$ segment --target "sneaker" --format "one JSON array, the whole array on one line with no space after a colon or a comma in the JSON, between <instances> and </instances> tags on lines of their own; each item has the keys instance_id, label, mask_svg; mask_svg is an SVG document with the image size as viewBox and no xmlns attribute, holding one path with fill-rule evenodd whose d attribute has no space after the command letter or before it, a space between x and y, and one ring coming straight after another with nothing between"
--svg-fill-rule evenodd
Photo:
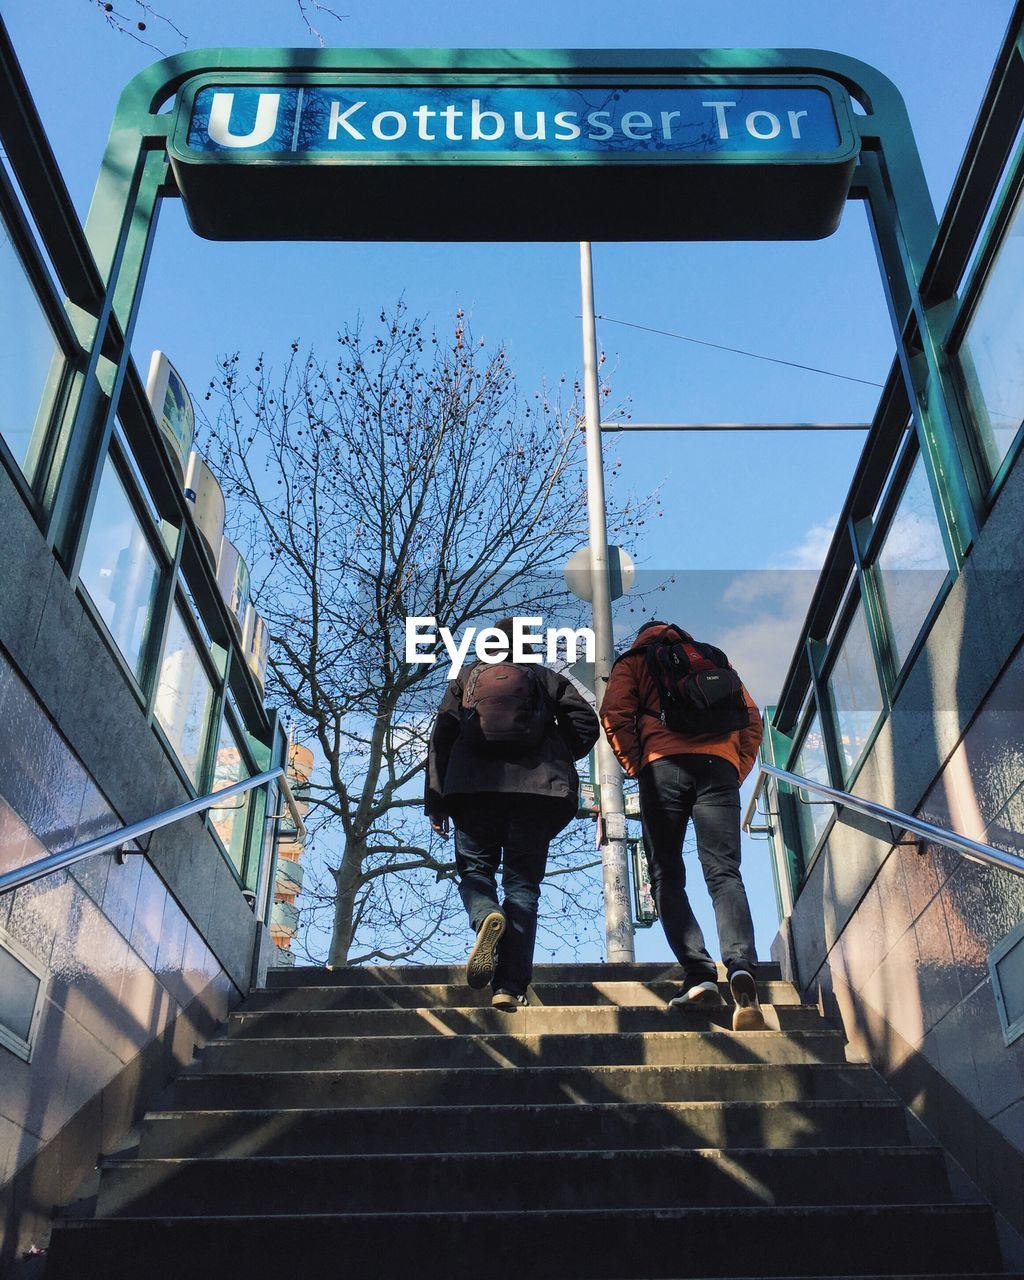
<instances>
[{"instance_id":1,"label":"sneaker","mask_svg":"<svg viewBox=\"0 0 1024 1280\"><path fill-rule=\"evenodd\" d=\"M732 1023L734 1031L764 1030L766 1025L758 997L756 984L753 974L747 969L738 968L730 974L729 984L736 1006L734 1010Z\"/></svg>"},{"instance_id":2,"label":"sneaker","mask_svg":"<svg viewBox=\"0 0 1024 1280\"><path fill-rule=\"evenodd\" d=\"M504 988L500 988L494 992L491 1003L492 1007L507 1012L515 1012L520 1008L529 1006L528 997L524 994L518 994Z\"/></svg>"},{"instance_id":3,"label":"sneaker","mask_svg":"<svg viewBox=\"0 0 1024 1280\"><path fill-rule=\"evenodd\" d=\"M479 989L488 985L493 978L497 952L497 945L505 930L506 922L504 914L496 910L488 913L479 927L474 945L468 958L466 972L468 985L472 988Z\"/></svg>"},{"instance_id":4,"label":"sneaker","mask_svg":"<svg viewBox=\"0 0 1024 1280\"><path fill-rule=\"evenodd\" d=\"M709 979L690 986L684 985L680 987L676 994L669 1002L670 1007L694 1006L707 1007L719 1007L724 1003L716 982Z\"/></svg>"}]
</instances>

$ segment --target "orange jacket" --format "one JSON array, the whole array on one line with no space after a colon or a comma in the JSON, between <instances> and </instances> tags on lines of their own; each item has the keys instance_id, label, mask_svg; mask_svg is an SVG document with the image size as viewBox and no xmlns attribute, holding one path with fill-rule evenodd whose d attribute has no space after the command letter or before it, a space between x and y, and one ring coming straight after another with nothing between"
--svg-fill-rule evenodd
<instances>
[{"instance_id":1,"label":"orange jacket","mask_svg":"<svg viewBox=\"0 0 1024 1280\"><path fill-rule=\"evenodd\" d=\"M762 735L760 712L744 687L743 694L749 711L749 722L746 727L718 736L686 737L669 729L661 723L659 697L643 651L622 658L614 667L605 692L600 714L602 725L616 755L628 775L634 778L643 766L659 758L683 754L703 754L723 757L734 764L741 783L753 766ZM669 630L689 641L692 637L672 626L659 624L645 629L636 639L636 646L649 644Z\"/></svg>"}]
</instances>

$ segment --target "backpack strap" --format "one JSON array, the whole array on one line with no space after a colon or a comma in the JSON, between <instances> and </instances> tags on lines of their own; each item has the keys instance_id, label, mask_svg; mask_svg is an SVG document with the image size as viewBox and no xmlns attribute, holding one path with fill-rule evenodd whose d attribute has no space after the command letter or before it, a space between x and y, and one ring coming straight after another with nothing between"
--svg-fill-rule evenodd
<instances>
[{"instance_id":1,"label":"backpack strap","mask_svg":"<svg viewBox=\"0 0 1024 1280\"><path fill-rule=\"evenodd\" d=\"M649 647L648 644L631 648L616 656L612 664L612 669L620 662L634 654L645 653Z\"/></svg>"}]
</instances>

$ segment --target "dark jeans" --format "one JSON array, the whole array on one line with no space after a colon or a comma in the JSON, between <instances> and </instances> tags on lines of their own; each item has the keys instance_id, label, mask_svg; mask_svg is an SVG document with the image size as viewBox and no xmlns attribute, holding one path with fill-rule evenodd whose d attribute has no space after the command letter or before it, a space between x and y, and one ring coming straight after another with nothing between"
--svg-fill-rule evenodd
<instances>
[{"instance_id":1,"label":"dark jeans","mask_svg":"<svg viewBox=\"0 0 1024 1280\"><path fill-rule=\"evenodd\" d=\"M726 759L707 755L678 755L655 760L640 770L639 785L643 830L655 900L669 946L683 967L687 984L715 978L715 968L686 895L682 848L688 822L692 815L699 859L714 908L722 957L729 973L742 966L754 973L755 947L749 905L740 874L740 805L737 771Z\"/></svg>"},{"instance_id":2,"label":"dark jeans","mask_svg":"<svg viewBox=\"0 0 1024 1280\"><path fill-rule=\"evenodd\" d=\"M506 930L499 945L493 987L524 995L531 980L541 882L544 876L550 839L566 825L567 806L563 801L526 795L491 794L461 797L453 815L456 860L459 876L459 891L474 931L489 912L502 909L506 917ZM504 900L499 908L496 878L500 865Z\"/></svg>"}]
</instances>

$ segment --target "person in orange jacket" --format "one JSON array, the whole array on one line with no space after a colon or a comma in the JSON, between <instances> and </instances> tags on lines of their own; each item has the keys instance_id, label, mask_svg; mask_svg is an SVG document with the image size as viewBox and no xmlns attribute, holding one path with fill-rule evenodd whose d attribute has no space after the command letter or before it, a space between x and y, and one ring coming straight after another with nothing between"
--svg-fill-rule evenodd
<instances>
[{"instance_id":1,"label":"person in orange jacket","mask_svg":"<svg viewBox=\"0 0 1024 1280\"><path fill-rule=\"evenodd\" d=\"M656 618L642 626L630 651L615 662L601 706L601 722L613 749L627 775L638 778L643 833L655 899L669 945L683 969L684 980L671 1005L721 1005L716 970L686 894L682 848L688 821L693 818L699 860L713 903L721 950L736 1008L733 1017L734 1029L761 1029L765 1025L757 997L755 944L750 909L740 872L740 784L753 767L762 734L759 710L744 687L741 692L749 714L747 726L716 736L684 736L663 724L658 691L647 661L647 647L659 642L692 641L690 634Z\"/></svg>"}]
</instances>

